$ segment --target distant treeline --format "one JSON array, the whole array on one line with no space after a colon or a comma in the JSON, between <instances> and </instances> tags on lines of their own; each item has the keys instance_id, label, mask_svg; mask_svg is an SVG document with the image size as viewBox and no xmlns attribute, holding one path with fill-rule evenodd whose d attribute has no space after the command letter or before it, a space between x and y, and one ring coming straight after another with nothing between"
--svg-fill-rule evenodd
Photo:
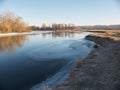
<instances>
[{"instance_id":1,"label":"distant treeline","mask_svg":"<svg viewBox=\"0 0 120 90\"><path fill-rule=\"evenodd\" d=\"M29 27L33 30L73 30L77 28L72 24L53 24L49 25L43 24L42 25L41 27L37 26L31 26Z\"/></svg>"},{"instance_id":2,"label":"distant treeline","mask_svg":"<svg viewBox=\"0 0 120 90\"><path fill-rule=\"evenodd\" d=\"M93 26L78 26L79 29L83 29L92 30L98 29L96 30L120 30L120 25L95 25Z\"/></svg>"},{"instance_id":3,"label":"distant treeline","mask_svg":"<svg viewBox=\"0 0 120 90\"><path fill-rule=\"evenodd\" d=\"M0 33L4 33L15 32L25 32L30 30L30 29L26 23L24 22L20 16L18 16L11 12L6 12L4 13L0 13Z\"/></svg>"},{"instance_id":4,"label":"distant treeline","mask_svg":"<svg viewBox=\"0 0 120 90\"><path fill-rule=\"evenodd\" d=\"M76 26L72 24L55 24L49 25L43 24L41 27L37 26L31 26L29 27L33 30L96 30L94 29L99 30L120 30L120 25L101 25L87 26Z\"/></svg>"}]
</instances>

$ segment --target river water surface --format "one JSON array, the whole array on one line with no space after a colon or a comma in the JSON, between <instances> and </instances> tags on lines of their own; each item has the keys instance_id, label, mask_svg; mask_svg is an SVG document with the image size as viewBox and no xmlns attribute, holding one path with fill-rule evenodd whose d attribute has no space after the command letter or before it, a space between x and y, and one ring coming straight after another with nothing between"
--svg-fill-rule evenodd
<instances>
[{"instance_id":1,"label":"river water surface","mask_svg":"<svg viewBox=\"0 0 120 90\"><path fill-rule=\"evenodd\" d=\"M84 39L86 35L90 34L88 33L84 33L76 32L78 33L58 32L50 32L40 33L41 32L33 34L27 35L11 36L5 37L0 37L0 90L27 90L31 89L34 90L38 90L45 85L46 86L51 87L62 82L68 75L69 71L73 68L76 61L81 59L88 55L89 53L93 48L94 43L86 40Z\"/></svg>"}]
</instances>

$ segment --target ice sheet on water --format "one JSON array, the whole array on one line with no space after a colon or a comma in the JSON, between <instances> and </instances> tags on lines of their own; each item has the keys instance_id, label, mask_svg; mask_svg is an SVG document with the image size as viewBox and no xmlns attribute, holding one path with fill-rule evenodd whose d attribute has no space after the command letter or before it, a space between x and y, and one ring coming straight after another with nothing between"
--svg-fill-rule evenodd
<instances>
[{"instance_id":1,"label":"ice sheet on water","mask_svg":"<svg viewBox=\"0 0 120 90\"><path fill-rule=\"evenodd\" d=\"M68 64L65 66L56 74L42 83L40 83L36 85L32 88L30 89L33 90L42 90L44 86L49 87L51 87L61 83L68 77L70 71L75 65L75 61L80 58L84 58L91 50L93 48L94 42L89 41L85 40L74 40L70 41L67 41L55 44L47 47L47 50L45 50L46 46L45 48L41 48L44 50L38 49L39 50L35 50L31 53L32 57L33 57L37 60L45 60L43 59L37 59L42 57L46 59L47 57L48 59L46 60L51 60L55 58L65 58L70 60ZM46 53L47 51L48 55L46 57Z\"/></svg>"},{"instance_id":2,"label":"ice sheet on water","mask_svg":"<svg viewBox=\"0 0 120 90\"><path fill-rule=\"evenodd\" d=\"M48 33L53 31L31 31L33 32L28 32L16 33L8 33L0 34L0 38L1 37L13 36L26 35L37 34L44 33Z\"/></svg>"},{"instance_id":3,"label":"ice sheet on water","mask_svg":"<svg viewBox=\"0 0 120 90\"><path fill-rule=\"evenodd\" d=\"M46 46L45 46L41 48L41 47L38 49L31 51L33 52L28 53L29 57L30 57L34 60L41 61L46 61L61 58L70 59L74 59L78 56L82 56L80 57L85 56L83 55L87 53L91 50L90 47L92 46L91 42L84 40L78 40L80 41L76 40L68 41L70 40L67 41L57 42L53 44Z\"/></svg>"}]
</instances>

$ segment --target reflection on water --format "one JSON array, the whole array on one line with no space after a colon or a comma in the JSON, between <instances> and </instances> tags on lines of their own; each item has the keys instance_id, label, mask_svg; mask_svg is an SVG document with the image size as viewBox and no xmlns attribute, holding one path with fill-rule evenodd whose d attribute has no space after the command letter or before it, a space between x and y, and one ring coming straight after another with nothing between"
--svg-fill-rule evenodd
<instances>
[{"instance_id":1,"label":"reflection on water","mask_svg":"<svg viewBox=\"0 0 120 90\"><path fill-rule=\"evenodd\" d=\"M22 47L24 42L26 41L27 37L24 35L20 36L16 36L6 37L1 37L0 40L0 52L4 51L11 52L15 51L18 47Z\"/></svg>"},{"instance_id":2,"label":"reflection on water","mask_svg":"<svg viewBox=\"0 0 120 90\"><path fill-rule=\"evenodd\" d=\"M27 40L27 35L19 35L21 36L16 36L2 37L0 39L0 52L7 51L8 52L12 52L16 50L18 48L22 47L24 42ZM73 37L74 37L75 32L50 32L48 33L41 33L42 37L44 38L48 36L52 36L53 38L62 37L70 37L68 38Z\"/></svg>"},{"instance_id":3,"label":"reflection on water","mask_svg":"<svg viewBox=\"0 0 120 90\"><path fill-rule=\"evenodd\" d=\"M75 59L82 58L88 54L91 51L92 43L87 41L83 39L86 35L87 34L64 32L55 32L47 33L49 32L43 33L38 32L38 33L34 35L30 35L22 36L24 35L19 36L3 37L0 38L0 52L3 52L1 53L0 54L0 90L29 90L30 87L31 89L34 85L39 84L46 80L50 77L54 75L55 75L55 79L59 79L57 77L61 76L63 79L64 72L68 72L69 69L70 71L71 64L74 65L72 64L74 63L68 64L70 62L75 62ZM51 85L55 84L50 82L53 81L54 83L54 80L49 79L50 80L49 85L53 84ZM13 52L10 54L8 54L8 52ZM60 71L65 71L63 72L57 73ZM59 73L56 75L54 74Z\"/></svg>"},{"instance_id":4,"label":"reflection on water","mask_svg":"<svg viewBox=\"0 0 120 90\"><path fill-rule=\"evenodd\" d=\"M50 35L54 38L59 37L74 37L75 33L76 32L51 32L49 33L43 33L42 36L45 37L48 35Z\"/></svg>"}]
</instances>

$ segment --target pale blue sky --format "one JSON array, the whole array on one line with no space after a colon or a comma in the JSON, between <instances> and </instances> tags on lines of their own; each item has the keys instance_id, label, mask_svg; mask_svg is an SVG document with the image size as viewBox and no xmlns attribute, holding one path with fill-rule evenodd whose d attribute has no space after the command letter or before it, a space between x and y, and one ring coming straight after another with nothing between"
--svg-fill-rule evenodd
<instances>
[{"instance_id":1,"label":"pale blue sky","mask_svg":"<svg viewBox=\"0 0 120 90\"><path fill-rule=\"evenodd\" d=\"M72 23L76 25L89 25L106 24L120 24L120 6L119 0L0 0L0 12L7 11L7 10L11 11L20 16L23 17L24 21L28 22L30 26L31 25L40 25L43 23L51 24L52 23ZM2 1L4 2L1 2Z\"/></svg>"}]
</instances>

